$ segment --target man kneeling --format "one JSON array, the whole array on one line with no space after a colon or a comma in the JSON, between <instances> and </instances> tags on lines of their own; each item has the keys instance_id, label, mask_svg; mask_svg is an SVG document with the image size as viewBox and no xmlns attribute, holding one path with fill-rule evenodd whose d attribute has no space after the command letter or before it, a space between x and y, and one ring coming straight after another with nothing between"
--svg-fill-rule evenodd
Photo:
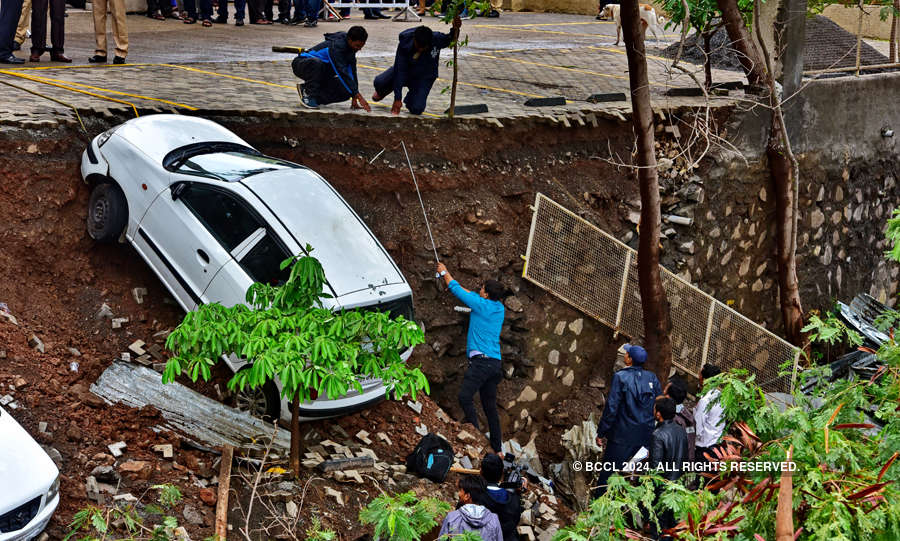
<instances>
[{"instance_id":1,"label":"man kneeling","mask_svg":"<svg viewBox=\"0 0 900 541\"><path fill-rule=\"evenodd\" d=\"M440 49L448 47L457 39L461 22L457 16L453 21L451 34L435 32L426 26L421 26L405 30L399 34L399 40L394 65L377 76L374 81L375 91L372 97L373 101L380 101L393 89L394 101L391 110L392 114L398 115L404 102L411 114L421 114L425 109L428 96L435 80L437 80ZM403 86L409 89L405 99L401 99Z\"/></svg>"},{"instance_id":2,"label":"man kneeling","mask_svg":"<svg viewBox=\"0 0 900 541\"><path fill-rule=\"evenodd\" d=\"M358 82L356 62L356 53L364 47L368 36L366 30L360 26L353 26L346 32L325 33L325 41L297 56L292 63L292 70L297 77L303 79L304 83L298 85L302 104L308 108L315 109L320 105L341 102L352 98L351 108L361 108L370 113L370 106L358 91Z\"/></svg>"}]
</instances>

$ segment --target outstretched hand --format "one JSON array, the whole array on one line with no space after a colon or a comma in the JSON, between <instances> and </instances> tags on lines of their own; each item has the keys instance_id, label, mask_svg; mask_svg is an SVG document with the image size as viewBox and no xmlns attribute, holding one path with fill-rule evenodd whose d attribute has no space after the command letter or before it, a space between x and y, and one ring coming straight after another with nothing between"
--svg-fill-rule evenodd
<instances>
[{"instance_id":1,"label":"outstretched hand","mask_svg":"<svg viewBox=\"0 0 900 541\"><path fill-rule=\"evenodd\" d=\"M371 107L362 95L358 93L352 100L351 104L351 108L356 109L361 108L367 112L371 112Z\"/></svg>"},{"instance_id":2,"label":"outstretched hand","mask_svg":"<svg viewBox=\"0 0 900 541\"><path fill-rule=\"evenodd\" d=\"M392 105L391 112L392 115L397 115L401 112L402 106L402 101L400 100L395 100Z\"/></svg>"}]
</instances>

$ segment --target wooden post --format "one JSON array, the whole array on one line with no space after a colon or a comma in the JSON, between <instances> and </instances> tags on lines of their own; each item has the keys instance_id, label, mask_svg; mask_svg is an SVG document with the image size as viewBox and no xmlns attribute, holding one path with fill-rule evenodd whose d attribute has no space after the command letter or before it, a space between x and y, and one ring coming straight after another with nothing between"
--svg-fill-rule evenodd
<instances>
[{"instance_id":1,"label":"wooden post","mask_svg":"<svg viewBox=\"0 0 900 541\"><path fill-rule=\"evenodd\" d=\"M860 75L861 57L862 34L863 24L863 18L865 13L863 9L862 0L859 0L858 6L859 10L857 39L856 62L856 70L855 74L857 77Z\"/></svg>"},{"instance_id":2,"label":"wooden post","mask_svg":"<svg viewBox=\"0 0 900 541\"><path fill-rule=\"evenodd\" d=\"M224 541L227 539L228 509L228 504L230 485L230 479L233 455L233 447L226 444L223 448L220 467L217 504L216 513L215 532L216 538L220 541Z\"/></svg>"}]
</instances>

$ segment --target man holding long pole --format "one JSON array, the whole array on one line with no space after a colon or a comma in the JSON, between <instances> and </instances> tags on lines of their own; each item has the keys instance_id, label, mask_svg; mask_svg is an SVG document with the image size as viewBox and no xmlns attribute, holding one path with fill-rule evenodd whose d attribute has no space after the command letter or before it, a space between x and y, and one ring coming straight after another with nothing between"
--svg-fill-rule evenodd
<instances>
[{"instance_id":1,"label":"man holding long pole","mask_svg":"<svg viewBox=\"0 0 900 541\"><path fill-rule=\"evenodd\" d=\"M437 271L452 293L471 310L466 346L468 365L458 397L465 415L465 422L471 423L475 428L480 430L477 414L473 402L475 392L479 393L490 431L489 439L492 448L498 454L502 452L502 442L500 422L496 404L498 383L502 380L502 368L499 338L505 315L505 310L502 300L507 289L497 280L486 280L478 293L464 289L452 276L443 263L437 263Z\"/></svg>"}]
</instances>

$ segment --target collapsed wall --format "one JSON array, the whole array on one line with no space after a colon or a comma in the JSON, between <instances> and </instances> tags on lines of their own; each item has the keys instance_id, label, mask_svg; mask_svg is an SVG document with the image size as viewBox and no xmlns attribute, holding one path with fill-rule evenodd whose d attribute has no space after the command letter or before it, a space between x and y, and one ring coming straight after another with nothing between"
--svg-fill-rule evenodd
<instances>
[{"instance_id":1,"label":"collapsed wall","mask_svg":"<svg viewBox=\"0 0 900 541\"><path fill-rule=\"evenodd\" d=\"M400 266L414 290L416 314L426 327L427 344L417 349L413 362L420 363L432 383L432 396L459 419L456 395L465 363L466 316L453 310L458 303L433 277L433 256L418 201L400 145L402 139L410 151L441 258L466 287L477 288L484 278L498 278L512 289L501 343L507 380L499 389L502 423L524 444L533 439L547 459L561 457L559 434L584 419L602 403L621 338L520 277L535 193L544 193L631 246L637 247L638 189L632 172L615 164L631 154L631 124L611 117L563 124L546 118L521 119L509 125L318 114L293 117L259 115L214 118L266 153L308 165L329 180L363 218ZM129 247L97 247L85 236L83 222L89 191L79 180L78 165L85 138L71 128L47 131L10 128L0 132L0 246L0 301L18 304L36 320L65 334L65 322L93 314L106 287L150 286L152 297L166 297L162 288ZM882 229L891 209L900 203L896 146L872 131L896 120L897 112L887 110L888 99L873 99L882 109L859 114L851 93L813 85L797 103L817 115L812 129L796 137L801 164L801 235L797 262L805 309L826 308L863 290L890 302L897 288L897 271L883 262ZM748 159L718 152L695 168L684 167L670 134L659 131L663 213L693 218L692 226L664 223L662 263L723 302L776 331L780 328L773 240L774 202L763 155L765 123L752 112L721 109L715 115ZM167 327L178 323L177 310L156 298L151 317ZM92 136L127 118L88 118ZM858 92L890 92L886 82L862 77Z\"/></svg>"}]
</instances>

